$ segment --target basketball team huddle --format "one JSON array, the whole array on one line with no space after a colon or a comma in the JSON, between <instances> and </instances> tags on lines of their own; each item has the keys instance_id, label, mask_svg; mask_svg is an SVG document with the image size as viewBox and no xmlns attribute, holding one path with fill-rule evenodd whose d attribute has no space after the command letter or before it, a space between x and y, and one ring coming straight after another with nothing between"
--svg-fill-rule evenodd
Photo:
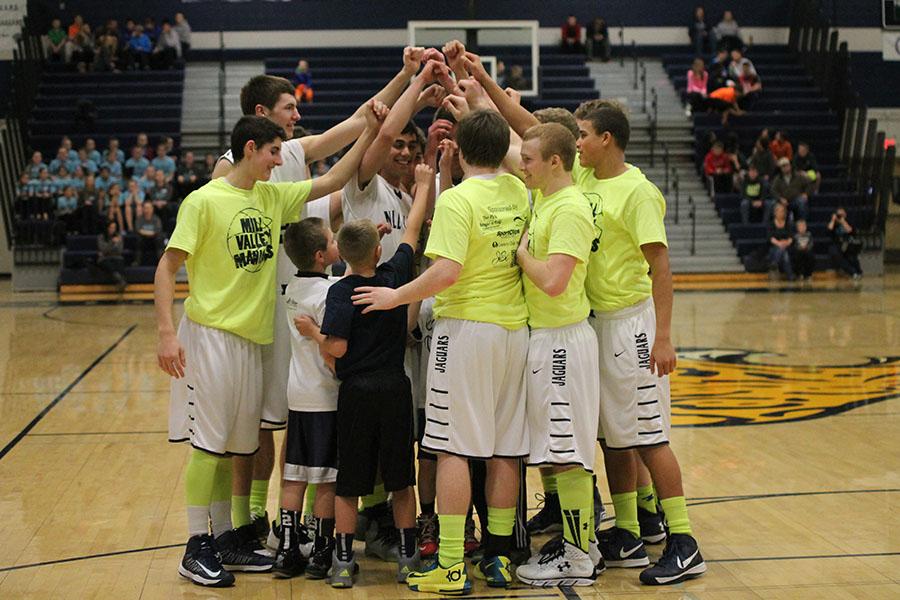
<instances>
[{"instance_id":1,"label":"basketball team huddle","mask_svg":"<svg viewBox=\"0 0 900 600\"><path fill-rule=\"evenodd\" d=\"M155 277L159 367L172 377L168 439L192 444L185 477L189 540L178 572L198 585L232 586L235 570L325 580L335 588L353 587L359 572L354 541L365 541L365 554L397 563L396 580L414 591L453 595L469 594L477 578L489 586L592 586L606 568L639 568L644 585L674 584L706 572L687 512L679 464L670 446L669 375L677 365L670 332L673 296L661 193L636 167L624 161L630 130L626 113L613 101L587 100L573 114L559 107L530 112L491 78L478 56L452 40L442 50L406 47L398 75L347 119L321 134L293 138L299 115L290 81L265 75L252 78L241 91L242 113L210 183L186 197ZM272 431L285 428L279 515L270 528L265 508L276 455ZM594 468L599 440L615 514L615 526L603 529ZM525 524L524 466L540 466L545 506ZM180 324L173 317L176 275L184 264L191 288ZM308 165L349 147L326 174L310 180ZM428 105L437 109L427 137L412 121ZM560 533L532 555L528 533ZM662 555L652 566L644 545L666 541ZM481 543L474 536L473 506L481 523Z\"/></svg>"}]
</instances>

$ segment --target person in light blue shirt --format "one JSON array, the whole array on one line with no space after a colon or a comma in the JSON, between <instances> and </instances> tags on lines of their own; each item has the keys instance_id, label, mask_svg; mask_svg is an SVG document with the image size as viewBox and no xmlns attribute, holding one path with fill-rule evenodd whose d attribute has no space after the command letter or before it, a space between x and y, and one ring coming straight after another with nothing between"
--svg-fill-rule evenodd
<instances>
[{"instance_id":1,"label":"person in light blue shirt","mask_svg":"<svg viewBox=\"0 0 900 600\"><path fill-rule=\"evenodd\" d=\"M145 193L145 194L152 190L155 185L156 168L150 165L145 168L144 173L139 179L139 184L141 188Z\"/></svg>"},{"instance_id":2,"label":"person in light blue shirt","mask_svg":"<svg viewBox=\"0 0 900 600\"><path fill-rule=\"evenodd\" d=\"M160 144L157 146L156 157L151 162L152 165L156 170L164 172L167 180L171 180L176 170L176 164L173 158L166 155L166 144Z\"/></svg>"},{"instance_id":3,"label":"person in light blue shirt","mask_svg":"<svg viewBox=\"0 0 900 600\"><path fill-rule=\"evenodd\" d=\"M133 146L131 150L131 156L125 163L125 175L134 178L138 178L142 176L150 162L148 159L143 156L142 148L138 146Z\"/></svg>"},{"instance_id":4,"label":"person in light blue shirt","mask_svg":"<svg viewBox=\"0 0 900 600\"><path fill-rule=\"evenodd\" d=\"M104 190L108 190L111 184L116 182L110 177L109 167L105 165L101 165L100 170L100 174L96 177L95 182L97 189Z\"/></svg>"},{"instance_id":5,"label":"person in light blue shirt","mask_svg":"<svg viewBox=\"0 0 900 600\"><path fill-rule=\"evenodd\" d=\"M60 147L55 158L49 163L49 171L51 175L57 175L62 167L68 169L68 167L70 162L68 156L68 152L64 147Z\"/></svg>"},{"instance_id":6,"label":"person in light blue shirt","mask_svg":"<svg viewBox=\"0 0 900 600\"><path fill-rule=\"evenodd\" d=\"M63 195L57 198L56 207L56 217L65 217L73 213L78 208L78 199L75 188L70 185L65 187Z\"/></svg>"},{"instance_id":7,"label":"person in light blue shirt","mask_svg":"<svg viewBox=\"0 0 900 600\"><path fill-rule=\"evenodd\" d=\"M95 140L92 138L87 138L85 141L85 145L83 149L85 150L88 159L92 161L99 166L102 161L101 153L97 149Z\"/></svg>"},{"instance_id":8,"label":"person in light blue shirt","mask_svg":"<svg viewBox=\"0 0 900 600\"><path fill-rule=\"evenodd\" d=\"M120 163L124 164L125 160L125 155L123 151L120 147L120 143L117 137L110 138L107 151L107 155L111 152L115 153L116 160Z\"/></svg>"},{"instance_id":9,"label":"person in light blue shirt","mask_svg":"<svg viewBox=\"0 0 900 600\"><path fill-rule=\"evenodd\" d=\"M83 147L78 153L79 160L78 164L86 174L96 174L99 168L99 164L89 158L87 151Z\"/></svg>"},{"instance_id":10,"label":"person in light blue shirt","mask_svg":"<svg viewBox=\"0 0 900 600\"><path fill-rule=\"evenodd\" d=\"M40 170L49 168L47 164L43 162L43 157L41 151L35 151L32 155L31 161L27 167L27 171L31 180L36 180L40 175Z\"/></svg>"},{"instance_id":11,"label":"person in light blue shirt","mask_svg":"<svg viewBox=\"0 0 900 600\"><path fill-rule=\"evenodd\" d=\"M110 150L107 154L104 161L100 164L101 167L106 167L109 169L110 175L118 179L122 178L123 172L122 163L116 159L116 155L114 151Z\"/></svg>"}]
</instances>

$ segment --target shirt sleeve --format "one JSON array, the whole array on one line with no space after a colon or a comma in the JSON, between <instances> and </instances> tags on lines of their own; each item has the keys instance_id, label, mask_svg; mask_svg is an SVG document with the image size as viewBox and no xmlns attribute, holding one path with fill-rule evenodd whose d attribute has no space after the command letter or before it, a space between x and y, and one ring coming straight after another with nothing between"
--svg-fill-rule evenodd
<instances>
[{"instance_id":1,"label":"shirt sleeve","mask_svg":"<svg viewBox=\"0 0 900 600\"><path fill-rule=\"evenodd\" d=\"M201 209L197 202L193 201L189 196L182 204L178 212L175 229L169 241L167 248L180 249L193 256L200 240L200 227L202 218Z\"/></svg>"},{"instance_id":2,"label":"shirt sleeve","mask_svg":"<svg viewBox=\"0 0 900 600\"><path fill-rule=\"evenodd\" d=\"M377 268L380 271L390 273L393 281L393 287L396 288L401 286L412 280L413 276L414 256L414 251L410 245L403 243L399 246L393 257Z\"/></svg>"},{"instance_id":3,"label":"shirt sleeve","mask_svg":"<svg viewBox=\"0 0 900 600\"><path fill-rule=\"evenodd\" d=\"M587 262L590 254L594 236L594 229L590 210L585 199L585 206L568 205L555 212L550 223L550 240L547 251L548 255L557 254L564 254L575 258L581 262Z\"/></svg>"},{"instance_id":4,"label":"shirt sleeve","mask_svg":"<svg viewBox=\"0 0 900 600\"><path fill-rule=\"evenodd\" d=\"M628 231L630 232L635 243L639 246L652 243L661 243L668 246L664 223L665 209L665 201L661 194L651 183L634 191L637 196L632 204L632 209L624 214Z\"/></svg>"},{"instance_id":5,"label":"shirt sleeve","mask_svg":"<svg viewBox=\"0 0 900 600\"><path fill-rule=\"evenodd\" d=\"M334 285L329 290L326 298L324 315L321 325L320 330L323 335L349 339L354 311L354 307L350 298L350 290L344 285Z\"/></svg>"},{"instance_id":6,"label":"shirt sleeve","mask_svg":"<svg viewBox=\"0 0 900 600\"><path fill-rule=\"evenodd\" d=\"M299 221L304 203L306 202L311 191L312 180L299 181L301 182L280 183L272 184L278 191L278 195L279 203L282 209L282 223L291 223Z\"/></svg>"},{"instance_id":7,"label":"shirt sleeve","mask_svg":"<svg viewBox=\"0 0 900 600\"><path fill-rule=\"evenodd\" d=\"M432 226L425 252L426 256L433 259L439 257L446 258L463 265L465 264L471 218L470 212L465 204L458 201L449 190L438 198L436 205Z\"/></svg>"},{"instance_id":8,"label":"shirt sleeve","mask_svg":"<svg viewBox=\"0 0 900 600\"><path fill-rule=\"evenodd\" d=\"M345 185L342 191L342 208L344 212L345 222L365 218L370 218L371 208L374 204L377 197L378 185L378 175L373 176L366 186L360 189L357 171L352 177L350 181Z\"/></svg>"}]
</instances>

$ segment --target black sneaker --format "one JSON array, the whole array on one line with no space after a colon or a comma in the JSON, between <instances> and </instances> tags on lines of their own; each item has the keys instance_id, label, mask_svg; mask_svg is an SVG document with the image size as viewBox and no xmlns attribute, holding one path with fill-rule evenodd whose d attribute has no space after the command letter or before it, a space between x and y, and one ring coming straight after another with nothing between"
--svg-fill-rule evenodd
<instances>
[{"instance_id":1,"label":"black sneaker","mask_svg":"<svg viewBox=\"0 0 900 600\"><path fill-rule=\"evenodd\" d=\"M596 483L596 475L595 477L594 494L593 498L594 506L594 526L595 530L600 528L601 523L606 516L606 511L603 505L603 501Z\"/></svg>"},{"instance_id":2,"label":"black sneaker","mask_svg":"<svg viewBox=\"0 0 900 600\"><path fill-rule=\"evenodd\" d=\"M237 537L242 547L246 551L251 552L268 557L272 557L273 553L262 544L257 536L257 530L254 524L251 523L240 527L234 530L237 534Z\"/></svg>"},{"instance_id":3,"label":"black sneaker","mask_svg":"<svg viewBox=\"0 0 900 600\"><path fill-rule=\"evenodd\" d=\"M281 548L276 552L275 561L272 571L277 578L292 578L304 574L308 562L298 547L283 549L285 548Z\"/></svg>"},{"instance_id":4,"label":"black sneaker","mask_svg":"<svg viewBox=\"0 0 900 600\"><path fill-rule=\"evenodd\" d=\"M628 531L617 527L597 532L598 545L607 567L628 568L644 567L649 565L649 560L643 542Z\"/></svg>"},{"instance_id":5,"label":"black sneaker","mask_svg":"<svg viewBox=\"0 0 900 600\"><path fill-rule=\"evenodd\" d=\"M642 540L648 544L658 544L664 541L666 537L666 531L660 513L653 513L641 507L638 507L638 518Z\"/></svg>"},{"instance_id":6,"label":"black sneaker","mask_svg":"<svg viewBox=\"0 0 900 600\"><path fill-rule=\"evenodd\" d=\"M328 578L328 572L332 565L332 558L334 550L334 541L332 537L328 544L317 551L314 551L306 567L305 571L307 578L316 580Z\"/></svg>"},{"instance_id":7,"label":"black sneaker","mask_svg":"<svg viewBox=\"0 0 900 600\"><path fill-rule=\"evenodd\" d=\"M355 534L355 539L364 539L371 526L375 523L384 518L384 514L392 515L389 503L385 502L366 508L364 508L358 512L357 519L357 524Z\"/></svg>"},{"instance_id":8,"label":"black sneaker","mask_svg":"<svg viewBox=\"0 0 900 600\"><path fill-rule=\"evenodd\" d=\"M543 501L543 505L540 511L529 520L526 525L527 532L532 535L544 533L550 533L562 531L562 518L558 494L552 493L548 493L543 496L537 496Z\"/></svg>"},{"instance_id":9,"label":"black sneaker","mask_svg":"<svg viewBox=\"0 0 900 600\"><path fill-rule=\"evenodd\" d=\"M187 543L186 550L178 570L180 575L199 585L213 587L227 587L233 585L235 581L234 576L225 569L219 560L215 542L211 535L193 535Z\"/></svg>"},{"instance_id":10,"label":"black sneaker","mask_svg":"<svg viewBox=\"0 0 900 600\"><path fill-rule=\"evenodd\" d=\"M232 571L265 572L271 571L274 563L273 558L261 555L246 547L242 541L241 536L235 528L222 534L215 540L219 549L222 565L227 569ZM255 541L255 534L251 532L251 536Z\"/></svg>"},{"instance_id":11,"label":"black sneaker","mask_svg":"<svg viewBox=\"0 0 900 600\"><path fill-rule=\"evenodd\" d=\"M666 585L678 583L685 580L697 577L706 572L707 568L700 552L696 541L692 536L685 534L670 534L662 555L655 565L641 572L640 581L647 585Z\"/></svg>"},{"instance_id":12,"label":"black sneaker","mask_svg":"<svg viewBox=\"0 0 900 600\"><path fill-rule=\"evenodd\" d=\"M265 545L270 531L269 526L268 514L267 512L262 515L258 515L252 516L251 524L252 524L256 533L256 536L261 545Z\"/></svg>"}]
</instances>

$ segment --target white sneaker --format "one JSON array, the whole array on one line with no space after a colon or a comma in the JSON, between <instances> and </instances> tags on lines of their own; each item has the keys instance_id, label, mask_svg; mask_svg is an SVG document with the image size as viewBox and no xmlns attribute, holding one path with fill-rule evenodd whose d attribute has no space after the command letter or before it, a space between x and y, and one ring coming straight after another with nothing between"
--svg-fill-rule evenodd
<instances>
[{"instance_id":1,"label":"white sneaker","mask_svg":"<svg viewBox=\"0 0 900 600\"><path fill-rule=\"evenodd\" d=\"M544 548L545 552L540 554L536 562L529 562L520 566L516 572L517 578L522 582L529 585L539 587L580 586L591 586L595 580L595 567L590 555L579 548L563 540L561 544L549 544Z\"/></svg>"}]
</instances>

